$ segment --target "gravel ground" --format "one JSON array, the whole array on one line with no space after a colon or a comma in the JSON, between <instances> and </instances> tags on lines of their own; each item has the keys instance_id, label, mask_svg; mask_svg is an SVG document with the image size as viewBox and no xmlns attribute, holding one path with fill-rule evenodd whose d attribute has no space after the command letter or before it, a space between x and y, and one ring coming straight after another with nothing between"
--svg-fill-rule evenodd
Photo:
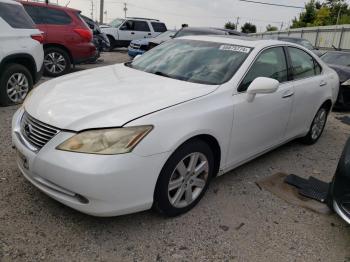
<instances>
[{"instance_id":1,"label":"gravel ground","mask_svg":"<svg viewBox=\"0 0 350 262\"><path fill-rule=\"evenodd\" d=\"M312 175L325 180L330 180L335 171L338 159L345 141L350 134L350 127L334 118L342 113L331 113L324 135L315 146L305 146L293 141L213 181L205 197L191 212L176 218L169 219L162 217L151 211L113 218L96 218L79 213L51 199L42 193L25 180L18 170L15 163L15 151L11 149L10 130L11 118L17 107L0 108L0 261L213 261L350 261L350 227L335 215L321 215L289 204L266 191L262 191L254 184L258 180L277 172L295 173L306 177ZM127 60L126 53L114 52L104 55L105 63L99 65ZM78 67L83 70L94 65Z\"/></svg>"}]
</instances>

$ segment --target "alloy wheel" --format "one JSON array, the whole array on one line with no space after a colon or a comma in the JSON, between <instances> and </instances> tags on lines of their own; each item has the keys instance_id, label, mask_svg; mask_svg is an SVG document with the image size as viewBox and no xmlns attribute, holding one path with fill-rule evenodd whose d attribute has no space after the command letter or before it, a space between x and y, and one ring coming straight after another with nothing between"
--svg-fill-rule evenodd
<instances>
[{"instance_id":1,"label":"alloy wheel","mask_svg":"<svg viewBox=\"0 0 350 262\"><path fill-rule=\"evenodd\" d=\"M311 136L313 140L316 140L321 134L323 130L324 126L326 122L327 116L327 111L323 108L321 108L316 115L311 129Z\"/></svg>"},{"instance_id":2,"label":"alloy wheel","mask_svg":"<svg viewBox=\"0 0 350 262\"><path fill-rule=\"evenodd\" d=\"M18 103L22 102L28 93L29 91L29 82L25 74L21 73L14 73L14 74L10 76L9 80L7 81L6 90L9 99L14 103Z\"/></svg>"},{"instance_id":3,"label":"alloy wheel","mask_svg":"<svg viewBox=\"0 0 350 262\"><path fill-rule=\"evenodd\" d=\"M59 74L63 72L66 69L67 63L63 55L57 52L52 52L45 55L44 63L46 70L53 74Z\"/></svg>"},{"instance_id":4,"label":"alloy wheel","mask_svg":"<svg viewBox=\"0 0 350 262\"><path fill-rule=\"evenodd\" d=\"M199 196L206 186L209 175L209 167L208 160L204 154L197 152L195 152L188 155L179 162L175 168L170 178L168 186L168 197L170 202L174 207L179 208L183 208L189 206Z\"/></svg>"}]
</instances>

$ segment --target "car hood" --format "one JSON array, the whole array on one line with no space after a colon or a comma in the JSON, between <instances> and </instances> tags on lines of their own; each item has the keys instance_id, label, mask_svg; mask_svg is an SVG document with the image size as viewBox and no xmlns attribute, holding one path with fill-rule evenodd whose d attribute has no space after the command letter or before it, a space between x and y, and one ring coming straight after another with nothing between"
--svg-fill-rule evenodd
<instances>
[{"instance_id":1,"label":"car hood","mask_svg":"<svg viewBox=\"0 0 350 262\"><path fill-rule=\"evenodd\" d=\"M128 122L144 115L149 114L198 97L206 95L214 91L219 86L192 83L173 79L160 76L130 68L122 64L115 65L93 69L71 74L46 82L33 90L25 101L24 106L25 110L33 117L45 123L61 129L76 131L93 128L112 127L122 126Z\"/></svg>"},{"instance_id":2,"label":"car hood","mask_svg":"<svg viewBox=\"0 0 350 262\"><path fill-rule=\"evenodd\" d=\"M149 41L150 40L146 38L144 39L139 39L131 41L131 43L141 45L148 45Z\"/></svg>"},{"instance_id":3,"label":"car hood","mask_svg":"<svg viewBox=\"0 0 350 262\"><path fill-rule=\"evenodd\" d=\"M350 79L350 67L342 66L333 64L329 64L329 66L337 72L339 76L340 83L342 83Z\"/></svg>"}]
</instances>

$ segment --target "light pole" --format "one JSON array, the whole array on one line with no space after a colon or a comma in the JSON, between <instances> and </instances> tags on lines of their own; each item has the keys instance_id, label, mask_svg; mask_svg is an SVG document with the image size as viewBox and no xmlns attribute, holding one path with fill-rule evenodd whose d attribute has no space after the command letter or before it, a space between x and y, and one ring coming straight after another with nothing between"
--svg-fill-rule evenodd
<instances>
[{"instance_id":1,"label":"light pole","mask_svg":"<svg viewBox=\"0 0 350 262\"><path fill-rule=\"evenodd\" d=\"M104 0L100 0L100 24L103 24L103 20L104 6Z\"/></svg>"}]
</instances>

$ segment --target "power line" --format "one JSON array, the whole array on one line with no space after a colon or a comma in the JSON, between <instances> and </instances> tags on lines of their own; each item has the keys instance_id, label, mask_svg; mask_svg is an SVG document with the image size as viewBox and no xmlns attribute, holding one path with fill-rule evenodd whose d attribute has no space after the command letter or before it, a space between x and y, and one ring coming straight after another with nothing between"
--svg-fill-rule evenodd
<instances>
[{"instance_id":1,"label":"power line","mask_svg":"<svg viewBox=\"0 0 350 262\"><path fill-rule=\"evenodd\" d=\"M292 8L301 9L305 9L304 7L289 5L277 4L265 2L258 1L246 0L239 0L239 1L252 3L257 4L265 5L276 6L283 7Z\"/></svg>"}]
</instances>

